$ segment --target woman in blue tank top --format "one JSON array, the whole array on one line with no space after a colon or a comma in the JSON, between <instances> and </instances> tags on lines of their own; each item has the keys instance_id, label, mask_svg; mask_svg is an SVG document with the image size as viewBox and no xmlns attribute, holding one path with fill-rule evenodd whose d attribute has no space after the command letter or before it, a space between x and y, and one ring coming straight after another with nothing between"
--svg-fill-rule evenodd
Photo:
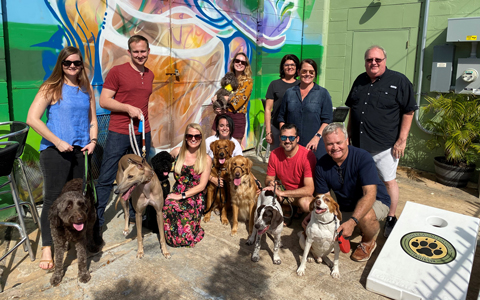
<instances>
[{"instance_id":1,"label":"woman in blue tank top","mask_svg":"<svg viewBox=\"0 0 480 300\"><path fill-rule=\"evenodd\" d=\"M52 204L58 197L66 182L75 178L84 178L84 155L93 153L97 139L98 129L95 108L95 100L92 88L83 65L83 60L80 50L74 47L68 46L60 51L55 67L50 76L41 86L30 107L27 118L27 124L43 137L40 147L40 163L44 179L44 202L41 216L42 236L42 256L39 267L48 270L54 268L51 247L53 245L48 217L49 210ZM41 118L46 111L47 123L42 123Z\"/></svg>"}]
</instances>

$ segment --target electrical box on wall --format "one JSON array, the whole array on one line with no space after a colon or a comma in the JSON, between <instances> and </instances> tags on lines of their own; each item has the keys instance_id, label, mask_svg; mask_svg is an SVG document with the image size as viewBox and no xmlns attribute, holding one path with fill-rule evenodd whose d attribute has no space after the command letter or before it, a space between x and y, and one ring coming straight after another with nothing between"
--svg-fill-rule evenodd
<instances>
[{"instance_id":1,"label":"electrical box on wall","mask_svg":"<svg viewBox=\"0 0 480 300\"><path fill-rule=\"evenodd\" d=\"M446 42L469 42L476 41L480 40L480 17L471 17L467 18L452 18L448 19L447 35Z\"/></svg>"},{"instance_id":2,"label":"electrical box on wall","mask_svg":"<svg viewBox=\"0 0 480 300\"><path fill-rule=\"evenodd\" d=\"M480 59L476 58L460 58L458 60L456 80L455 89L455 93L469 94L473 93L479 95L480 95L480 81L479 77L480 67Z\"/></svg>"},{"instance_id":3,"label":"electrical box on wall","mask_svg":"<svg viewBox=\"0 0 480 300\"><path fill-rule=\"evenodd\" d=\"M432 67L430 87L430 91L433 92L448 93L450 90L453 67L454 55L454 45L438 45L434 46Z\"/></svg>"}]
</instances>

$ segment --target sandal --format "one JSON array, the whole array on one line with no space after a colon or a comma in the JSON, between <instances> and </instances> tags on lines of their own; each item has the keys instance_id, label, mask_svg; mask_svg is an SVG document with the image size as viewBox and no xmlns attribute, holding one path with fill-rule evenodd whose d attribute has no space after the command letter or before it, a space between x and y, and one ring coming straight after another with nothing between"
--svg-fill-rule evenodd
<instances>
[{"instance_id":1,"label":"sandal","mask_svg":"<svg viewBox=\"0 0 480 300\"><path fill-rule=\"evenodd\" d=\"M48 263L48 265L49 267L51 263L51 267L48 268L44 268L46 269L39 267L43 270L44 270L48 271L54 269L55 265L53 261L53 259L49 259L51 260L40 260L40 264L43 263ZM49 248L51 248L51 246L44 246L41 248L43 252L43 248L44 249L48 247Z\"/></svg>"}]
</instances>

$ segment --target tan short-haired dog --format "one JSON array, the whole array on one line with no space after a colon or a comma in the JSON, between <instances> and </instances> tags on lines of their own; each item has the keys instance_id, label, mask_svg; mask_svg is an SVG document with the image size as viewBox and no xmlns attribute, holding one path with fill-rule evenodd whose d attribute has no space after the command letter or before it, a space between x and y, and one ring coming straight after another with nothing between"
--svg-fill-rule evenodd
<instances>
[{"instance_id":1,"label":"tan short-haired dog","mask_svg":"<svg viewBox=\"0 0 480 300\"><path fill-rule=\"evenodd\" d=\"M136 212L137 238L138 243L137 258L142 258L144 255L142 229L142 216L147 206L150 205L154 207L156 211L162 254L167 258L171 257L166 247L164 228L163 208L164 204L164 197L161 184L152 167L148 164L144 158L133 154L127 154L122 157L119 162L116 178L117 185L113 192L118 195L115 207L117 206L118 202L122 199L121 203L124 211L125 219L125 226L123 231L124 235L128 235L129 225L129 211L127 203L131 195L132 200L132 204Z\"/></svg>"},{"instance_id":2,"label":"tan short-haired dog","mask_svg":"<svg viewBox=\"0 0 480 300\"><path fill-rule=\"evenodd\" d=\"M337 239L337 234L336 230L340 227L341 215L339 206L331 196L323 194L319 194L314 198L310 204L311 218L306 228L306 232L299 232L299 238L300 245L304 251L301 263L297 271L298 276L303 276L305 272L307 257L309 262L314 261L308 257L310 252L314 259L319 263L323 260L332 270L330 275L334 278L340 278L338 263L339 265L339 253L340 249ZM335 250L334 263L327 256L333 249Z\"/></svg>"}]
</instances>

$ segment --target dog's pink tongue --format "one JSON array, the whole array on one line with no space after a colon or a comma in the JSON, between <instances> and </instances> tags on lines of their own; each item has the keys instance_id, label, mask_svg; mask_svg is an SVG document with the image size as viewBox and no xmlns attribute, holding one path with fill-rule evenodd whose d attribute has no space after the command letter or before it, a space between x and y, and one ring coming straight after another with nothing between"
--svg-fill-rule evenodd
<instances>
[{"instance_id":1,"label":"dog's pink tongue","mask_svg":"<svg viewBox=\"0 0 480 300\"><path fill-rule=\"evenodd\" d=\"M234 179L234 183L237 187L238 186L241 184L241 178L236 178Z\"/></svg>"},{"instance_id":2,"label":"dog's pink tongue","mask_svg":"<svg viewBox=\"0 0 480 300\"><path fill-rule=\"evenodd\" d=\"M168 175L169 172L163 172L164 177L165 176L169 176Z\"/></svg>"},{"instance_id":3,"label":"dog's pink tongue","mask_svg":"<svg viewBox=\"0 0 480 300\"><path fill-rule=\"evenodd\" d=\"M265 233L269 228L269 226L266 227L262 230L257 233L260 235L261 235Z\"/></svg>"},{"instance_id":4,"label":"dog's pink tongue","mask_svg":"<svg viewBox=\"0 0 480 300\"><path fill-rule=\"evenodd\" d=\"M122 199L126 201L129 199L131 194L135 187L135 185L134 185L128 189L122 196Z\"/></svg>"},{"instance_id":5,"label":"dog's pink tongue","mask_svg":"<svg viewBox=\"0 0 480 300\"><path fill-rule=\"evenodd\" d=\"M84 223L79 223L81 224L73 224L73 227L78 231L82 231L84 227Z\"/></svg>"},{"instance_id":6,"label":"dog's pink tongue","mask_svg":"<svg viewBox=\"0 0 480 300\"><path fill-rule=\"evenodd\" d=\"M224 164L226 160L224 157L223 159L219 159L220 164Z\"/></svg>"}]
</instances>

